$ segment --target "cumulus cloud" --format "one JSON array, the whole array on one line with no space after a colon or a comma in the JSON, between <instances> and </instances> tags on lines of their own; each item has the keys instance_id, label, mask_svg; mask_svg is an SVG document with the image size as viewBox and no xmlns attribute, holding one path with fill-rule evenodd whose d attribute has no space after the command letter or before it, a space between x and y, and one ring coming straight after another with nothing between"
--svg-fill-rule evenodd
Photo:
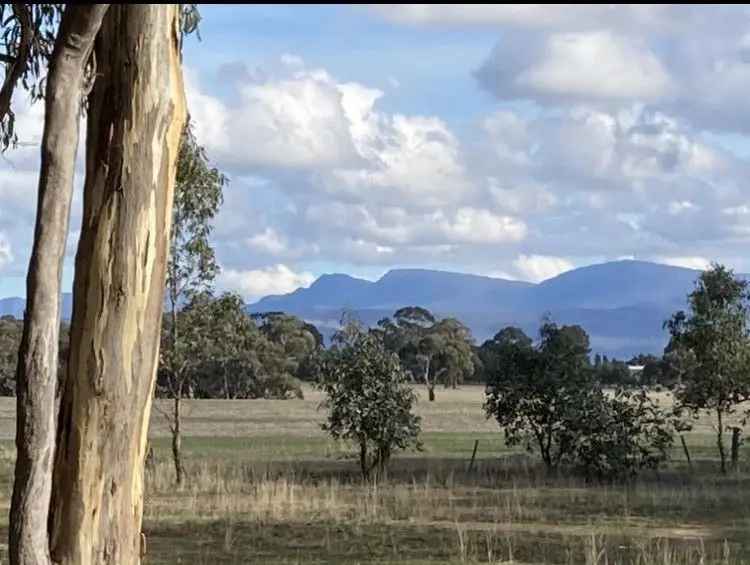
<instances>
[{"instance_id":1,"label":"cumulus cloud","mask_svg":"<svg viewBox=\"0 0 750 565\"><path fill-rule=\"evenodd\" d=\"M454 257L458 248L474 246L511 246L527 236L527 225L518 217L523 211L520 201L516 206L495 206L486 194L487 182L467 168L461 142L445 121L436 116L390 113L377 109L384 92L360 83L339 81L323 69L308 69L300 59L290 68L289 56L277 68L245 74L244 82L228 102L204 94L196 82L190 88L195 101L210 98L202 114L195 112L193 116L200 137L203 120L211 120L205 127L208 153L219 163L254 171L264 180L251 186L240 180L227 188L227 204L217 222L217 244L220 256L232 269L268 264L268 260L294 262L327 257L357 265L381 264L398 259L419 262L437 257ZM234 106L249 104L248 88L253 88L256 112L268 113L272 101L286 100L302 106L297 112L284 111L286 119L273 119L273 127L249 145L243 141L257 124L241 111L231 122L221 117L213 118L212 107L228 113ZM312 113L323 113L325 120L304 121L305 139L320 139L321 152L300 160L294 156L300 124L295 122L295 116L308 116ZM328 107L298 95L300 89L326 94ZM354 157L335 151L328 156L322 153L336 147L352 148ZM258 226L248 235L247 217L254 217ZM267 104L258 102L259 92L271 92ZM289 148L281 152L273 140L284 139ZM325 136L335 134L339 141L328 142ZM282 206L277 195L287 195ZM264 202L254 204L252 194Z\"/></svg>"},{"instance_id":2,"label":"cumulus cloud","mask_svg":"<svg viewBox=\"0 0 750 565\"><path fill-rule=\"evenodd\" d=\"M694 257L688 256L686 257L656 257L655 260L664 264L698 270L705 270L710 267L711 261L707 258L695 256Z\"/></svg>"},{"instance_id":3,"label":"cumulus cloud","mask_svg":"<svg viewBox=\"0 0 750 565\"><path fill-rule=\"evenodd\" d=\"M2 232L0 232L0 271L9 263L13 260L13 255L10 243Z\"/></svg>"},{"instance_id":4,"label":"cumulus cloud","mask_svg":"<svg viewBox=\"0 0 750 565\"><path fill-rule=\"evenodd\" d=\"M679 114L701 128L750 133L750 102L745 95L745 86L750 78L750 43L747 32L750 14L739 6L710 7L706 6L601 6L564 6L543 16L535 8L486 10L470 7L464 20L449 12L425 8L424 14L412 13L409 17L413 23L429 24L441 21L475 25L494 21L498 27L499 42L475 72L480 85L501 100L529 100L549 108L559 108L569 104L590 104L610 108L633 102L649 103L670 114Z\"/></svg>"},{"instance_id":5,"label":"cumulus cloud","mask_svg":"<svg viewBox=\"0 0 750 565\"><path fill-rule=\"evenodd\" d=\"M357 158L350 134L348 122L342 106L342 93L324 70L297 70L279 77L261 77L242 85L234 102L228 105L204 93L194 78L187 82L188 98L196 125L196 133L215 158L237 168L265 167L314 168L338 165ZM292 63L296 67L303 62L292 60L290 55L285 55L281 61L287 67ZM247 143L248 132L252 132L252 143Z\"/></svg>"},{"instance_id":6,"label":"cumulus cloud","mask_svg":"<svg viewBox=\"0 0 750 565\"><path fill-rule=\"evenodd\" d=\"M508 60L507 54L499 48L477 75L484 78L493 71L497 74L491 79L503 83L510 82L515 96L534 93L556 97L622 99L652 100L667 94L670 88L671 79L659 60L653 52L624 37L617 36L606 30L581 33L553 34L545 38L542 52L536 60L529 61L525 68L517 69L513 76L496 76L501 67L496 59Z\"/></svg>"},{"instance_id":7,"label":"cumulus cloud","mask_svg":"<svg viewBox=\"0 0 750 565\"><path fill-rule=\"evenodd\" d=\"M547 33L507 32L475 74L481 85L499 98L507 100L528 98L550 105L558 105L571 102L634 101L652 101L669 95L674 87L673 81L659 57L642 41L604 29L584 32Z\"/></svg>"},{"instance_id":8,"label":"cumulus cloud","mask_svg":"<svg viewBox=\"0 0 750 565\"><path fill-rule=\"evenodd\" d=\"M519 274L520 279L532 282L540 282L549 279L574 268L574 264L566 259L559 257L536 255L526 255L522 254L512 263Z\"/></svg>"},{"instance_id":9,"label":"cumulus cloud","mask_svg":"<svg viewBox=\"0 0 750 565\"><path fill-rule=\"evenodd\" d=\"M251 69L243 60L214 65L216 76L187 71L188 102L198 137L214 163L232 178L212 237L225 270L222 279L252 297L307 283L309 273L325 270L368 271L398 264L500 274L538 281L577 265L624 256L642 257L701 267L708 258L741 258L750 243L750 203L745 182L750 173L745 155L750 131L750 43L746 10L727 7L611 6L412 5L398 8L374 6L360 12L365 17L382 17L395 25L424 26L425 35L435 28L470 29L478 25L487 50L466 59L466 66L434 65L432 47L420 45L426 72L412 77L382 54L370 80L365 63L354 82L343 66L320 68L290 51ZM14 254L2 274L21 272L30 246L39 147L23 147L7 154L0 166L0 229ZM456 87L456 103L447 112L424 98L413 104L415 82L437 78L434 88ZM40 126L42 106L18 117ZM41 127L24 139L38 142Z\"/></svg>"},{"instance_id":10,"label":"cumulus cloud","mask_svg":"<svg viewBox=\"0 0 750 565\"><path fill-rule=\"evenodd\" d=\"M284 253L288 249L283 237L273 228L268 227L262 232L254 235L246 239L246 244L248 248L274 255L279 255Z\"/></svg>"},{"instance_id":11,"label":"cumulus cloud","mask_svg":"<svg viewBox=\"0 0 750 565\"><path fill-rule=\"evenodd\" d=\"M284 264L277 264L259 269L247 270L224 269L219 276L218 285L222 288L239 292L249 303L267 295L288 293L300 287L307 287L316 279L310 272L296 272Z\"/></svg>"},{"instance_id":12,"label":"cumulus cloud","mask_svg":"<svg viewBox=\"0 0 750 565\"><path fill-rule=\"evenodd\" d=\"M446 26L510 26L526 29L538 29L558 27L573 27L577 29L587 29L599 27L606 20L611 27L629 27L635 25L652 29L673 28L688 17L684 11L671 10L666 6L592 4L572 7L568 5L514 4L428 4L391 5L383 4L368 7L372 12L390 21L415 25Z\"/></svg>"},{"instance_id":13,"label":"cumulus cloud","mask_svg":"<svg viewBox=\"0 0 750 565\"><path fill-rule=\"evenodd\" d=\"M749 239L746 190L747 165L685 118L638 99L659 92L674 76L655 89L617 85L617 91L628 94L614 104L583 103L548 90L561 104L552 111L531 112L508 105L481 117L459 134L442 117L394 113L383 110L385 93L366 84L339 80L326 70L312 69L288 58L274 69L247 73L233 97L217 103L228 110L245 101L248 88L277 93L271 98L316 105L295 93L306 88L329 97L327 118L310 121L299 131L293 116L308 116L314 107L273 122L274 131L249 147L241 127L227 126L221 133L233 167L254 171L251 183L235 182L227 189L229 203L220 215L217 244L221 260L234 271L259 271L279 262L298 272L325 261L346 271L394 264L505 273L525 280L542 280L585 262L633 255L648 257L714 256L707 250L721 240L724 252L738 255ZM581 57L611 41L612 60L633 60L634 50L653 55L649 42L627 36L622 28L604 32L589 28L570 37L571 46L545 42L558 50L553 61ZM321 154L300 160L260 146L273 137L293 139L302 129L307 139L322 139L333 132L341 141L321 144ZM208 148L219 160L227 158L220 147ZM349 147L354 156L339 153L334 147ZM608 69L625 80L625 69ZM633 73L649 71L641 64ZM593 93L591 84L579 88Z\"/></svg>"}]
</instances>

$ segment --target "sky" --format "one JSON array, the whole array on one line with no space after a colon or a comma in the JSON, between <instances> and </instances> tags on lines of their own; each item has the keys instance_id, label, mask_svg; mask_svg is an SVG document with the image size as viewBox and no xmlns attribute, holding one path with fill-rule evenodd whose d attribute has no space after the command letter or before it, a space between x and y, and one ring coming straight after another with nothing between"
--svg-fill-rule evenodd
<instances>
[{"instance_id":1,"label":"sky","mask_svg":"<svg viewBox=\"0 0 750 565\"><path fill-rule=\"evenodd\" d=\"M482 5L266 6L201 6L200 36L185 39L184 68L189 108L198 139L212 160L230 179L212 237L222 269L217 287L240 292L248 301L309 285L319 274L341 272L373 280L395 267L431 268L532 281L543 280L575 267L628 257L702 269L717 260L741 272L750 272L750 64L750 10L743 6L486 6ZM0 296L22 296L33 231L42 107L15 101L22 146L0 157ZM69 290L80 219L82 170L80 165L63 284Z\"/></svg>"}]
</instances>

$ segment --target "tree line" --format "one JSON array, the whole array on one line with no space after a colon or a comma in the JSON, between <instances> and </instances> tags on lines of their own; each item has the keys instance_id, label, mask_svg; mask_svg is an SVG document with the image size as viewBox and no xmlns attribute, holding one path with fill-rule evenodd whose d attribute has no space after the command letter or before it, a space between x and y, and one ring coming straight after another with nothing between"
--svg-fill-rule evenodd
<instances>
[{"instance_id":1,"label":"tree line","mask_svg":"<svg viewBox=\"0 0 750 565\"><path fill-rule=\"evenodd\" d=\"M351 314L345 315L328 348L316 326L283 312L248 314L240 297L230 293L215 296L206 288L188 294L189 300L163 319L162 346L156 395L174 400L174 409L169 416L174 442L173 448L178 481L182 480L180 449L180 401L184 398L302 398L301 382L308 381L326 391L330 414L325 429L334 437L358 444L363 475L382 474L392 451L418 445L418 419L412 413L415 383L425 385L430 402L436 400L436 384L453 389L466 380L479 380L486 385L485 412L502 427L508 444L537 452L550 469L566 463L578 463L595 476L631 475L644 466L653 467L664 461L677 433L688 430L700 411L709 411L714 417L720 468L725 473L729 456L725 436L732 431L731 459L736 462L739 425L728 420L739 411L742 426L747 415L740 405L750 398L750 340L748 336L748 283L723 266L717 265L701 274L688 298L688 310L675 313L664 325L671 338L662 357L640 354L626 363L595 354L592 361L589 336L581 326L560 326L546 318L534 340L517 327L506 327L477 347L468 328L455 318L440 319L422 307L403 307L368 329ZM11 393L21 323L7 316L0 320L0 384L5 395ZM652 392L666 389L673 393L673 407L661 407ZM67 331L62 329L60 351L66 352ZM634 363L642 367L637 377L628 367Z\"/></svg>"},{"instance_id":2,"label":"tree line","mask_svg":"<svg viewBox=\"0 0 750 565\"><path fill-rule=\"evenodd\" d=\"M626 364L597 356L591 362L589 337L581 326L561 326L548 319L543 319L536 342L515 326L504 328L471 355L470 334L455 320L442 323L422 307L403 308L368 331L354 319L346 320L331 349L322 353L315 383L325 392L328 417L323 427L335 439L345 439L357 446L363 478L382 477L393 450L419 447L420 419L412 413L416 400L411 383L423 380L433 402L436 378L444 374L445 386L455 386L471 365L485 377L485 415L496 420L509 446L521 446L540 455L545 466L552 471L565 464L581 469L588 477L606 480L631 478L644 468L656 468L668 459L676 435L692 429L693 422L706 412L713 416L720 472L727 473L726 433L732 431L731 462L738 463L742 429L750 412L743 403L750 399L750 334L748 330L749 284L722 265L716 264L701 274L688 298L688 310L677 312L663 323L671 336L663 357L639 356L630 361L642 365L641 379L634 379ZM654 391L667 385L673 394L672 406L662 406ZM740 419L730 424L727 419L739 412Z\"/></svg>"}]
</instances>

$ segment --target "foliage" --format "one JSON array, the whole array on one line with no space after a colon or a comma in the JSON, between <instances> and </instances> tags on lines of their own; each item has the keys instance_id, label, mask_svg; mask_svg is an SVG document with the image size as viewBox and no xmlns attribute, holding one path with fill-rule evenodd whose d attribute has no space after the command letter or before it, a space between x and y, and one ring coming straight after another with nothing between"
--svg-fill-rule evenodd
<instances>
[{"instance_id":1,"label":"foliage","mask_svg":"<svg viewBox=\"0 0 750 565\"><path fill-rule=\"evenodd\" d=\"M726 472L726 455L724 446L725 418L734 412L738 404L750 397L750 342L748 338L748 309L750 298L747 281L735 277L733 271L715 263L712 268L702 273L696 283L696 289L688 296L689 312L678 311L665 324L672 337L667 349L673 364L673 370L679 374L679 381L674 390L678 408L695 413L699 410L712 410L716 416L717 442L722 472Z\"/></svg>"},{"instance_id":2,"label":"foliage","mask_svg":"<svg viewBox=\"0 0 750 565\"><path fill-rule=\"evenodd\" d=\"M20 346L23 330L23 320L17 319L12 316L0 316L0 396L16 396L16 371ZM59 353L58 376L59 383L63 383L66 374L69 343L69 326L63 322L60 328L58 349Z\"/></svg>"},{"instance_id":3,"label":"foliage","mask_svg":"<svg viewBox=\"0 0 750 565\"><path fill-rule=\"evenodd\" d=\"M380 339L388 350L397 354L403 367L409 372L413 381L423 380L428 388L430 401L434 400L436 383L442 381L447 386L455 387L473 374L478 360L475 354L470 330L458 320L451 318L439 320L429 311L421 307L412 306L402 308L394 313L393 319L385 318L378 322L378 327L371 332Z\"/></svg>"},{"instance_id":4,"label":"foliage","mask_svg":"<svg viewBox=\"0 0 750 565\"><path fill-rule=\"evenodd\" d=\"M408 383L408 376L395 355L386 350L381 340L353 324L348 324L345 328L349 340L324 354L318 366L317 386L327 397L321 406L328 409L328 417L323 427L334 439L354 442L359 448L360 468L364 479L383 476L393 452L411 447L422 448L418 438L420 430L420 418L412 412L417 397Z\"/></svg>"},{"instance_id":5,"label":"foliage","mask_svg":"<svg viewBox=\"0 0 750 565\"><path fill-rule=\"evenodd\" d=\"M496 374L505 366L508 361L507 356L513 353L516 347L524 348L528 348L532 346L532 341L520 328L509 326L499 331L491 338L487 340L479 347L477 352L480 363L480 381L486 383L491 376Z\"/></svg>"},{"instance_id":6,"label":"foliage","mask_svg":"<svg viewBox=\"0 0 750 565\"><path fill-rule=\"evenodd\" d=\"M15 383L18 352L22 336L22 321L16 319L11 316L0 317L0 396L14 396L16 388Z\"/></svg>"},{"instance_id":7,"label":"foliage","mask_svg":"<svg viewBox=\"0 0 750 565\"><path fill-rule=\"evenodd\" d=\"M314 325L291 315L280 312L270 312L261 314L253 314L252 317L259 326L260 332L268 341L276 345L278 351L277 355L286 372L301 380L312 380L315 359L323 348L323 337Z\"/></svg>"},{"instance_id":8,"label":"foliage","mask_svg":"<svg viewBox=\"0 0 750 565\"><path fill-rule=\"evenodd\" d=\"M3 81L0 90L0 147L3 151L18 141L15 125L15 116L11 106L12 98L19 82L24 90L28 92L32 101L36 101L44 97L46 73L54 47L56 33L65 4L44 4L2 3L0 7L0 61L4 67Z\"/></svg>"},{"instance_id":9,"label":"foliage","mask_svg":"<svg viewBox=\"0 0 750 565\"><path fill-rule=\"evenodd\" d=\"M595 361L593 369L595 382L608 386L636 386L638 383L638 378L631 373L627 363L614 359L610 360L605 357L598 362Z\"/></svg>"},{"instance_id":10,"label":"foliage","mask_svg":"<svg viewBox=\"0 0 750 565\"><path fill-rule=\"evenodd\" d=\"M160 370L161 377L170 381L167 388L176 399L186 393L187 378L183 371L194 361L192 357L196 344L183 343L183 334L188 334L195 340L195 332L203 326L191 327L191 316L178 316L178 310L186 302L210 291L219 269L209 239L213 226L213 220L223 201L223 188L227 180L217 169L210 166L205 151L197 142L188 124L183 133L178 160L170 240L170 254L167 269L166 289L168 322L163 324ZM205 296L197 299L196 305L205 302Z\"/></svg>"},{"instance_id":11,"label":"foliage","mask_svg":"<svg viewBox=\"0 0 750 565\"><path fill-rule=\"evenodd\" d=\"M498 357L497 370L487 383L485 409L487 416L495 418L504 429L507 445L522 445L529 450L538 449L546 466L552 469L574 452L576 436L573 426L579 412L591 403L595 390L588 357L590 339L579 326L559 326L546 320L540 329L540 344L536 347L519 331L500 332L496 348Z\"/></svg>"},{"instance_id":12,"label":"foliage","mask_svg":"<svg viewBox=\"0 0 750 565\"><path fill-rule=\"evenodd\" d=\"M250 316L246 314L244 304L240 296L228 292L216 298L207 292L193 295L192 300L176 315L182 331L175 357L185 360L179 370L182 377L181 383L194 397L235 399L250 398L302 398L301 385L288 370L287 358L282 347L269 340L258 328ZM174 398L181 393L174 388L175 381L169 378L168 369L162 367L159 382L159 393ZM163 334L168 340L170 319L165 319L166 329Z\"/></svg>"},{"instance_id":13,"label":"foliage","mask_svg":"<svg viewBox=\"0 0 750 565\"><path fill-rule=\"evenodd\" d=\"M652 399L644 387L636 391L623 388L616 389L613 396L607 395L597 388L594 393L582 407L572 427L576 440L572 459L589 476L600 480L633 478L643 468L656 468L668 458L668 452L673 442L673 419L658 406L658 402Z\"/></svg>"},{"instance_id":14,"label":"foliage","mask_svg":"<svg viewBox=\"0 0 750 565\"><path fill-rule=\"evenodd\" d=\"M507 445L522 445L531 451L538 449L546 466L553 469L562 463L573 463L582 468L587 475L601 479L619 479L633 476L643 467L655 467L665 459L672 440L672 422L643 389L636 392L619 387L612 396L604 392L588 359L589 339L584 330L577 326L559 326L546 320L540 329L540 341L537 346L518 328L505 328L482 346L488 377L485 408L488 417L494 417L503 428Z\"/></svg>"},{"instance_id":15,"label":"foliage","mask_svg":"<svg viewBox=\"0 0 750 565\"><path fill-rule=\"evenodd\" d=\"M217 169L210 166L205 150L196 140L189 123L183 134L178 161L170 241L170 258L167 271L168 298L173 306L178 306L180 299L189 293L206 290L212 283L219 270L216 261L214 251L209 242L209 237L213 227L213 220L223 202L223 189L228 179Z\"/></svg>"}]
</instances>

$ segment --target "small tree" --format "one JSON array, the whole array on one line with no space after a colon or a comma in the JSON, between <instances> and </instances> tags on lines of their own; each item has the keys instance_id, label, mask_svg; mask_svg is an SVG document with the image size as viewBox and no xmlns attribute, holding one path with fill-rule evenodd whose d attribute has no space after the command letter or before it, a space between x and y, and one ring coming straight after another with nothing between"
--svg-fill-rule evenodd
<instances>
[{"instance_id":1,"label":"small tree","mask_svg":"<svg viewBox=\"0 0 750 565\"><path fill-rule=\"evenodd\" d=\"M748 282L735 277L733 272L723 266L716 264L699 276L695 290L688 296L689 312L679 311L665 323L672 337L668 349L670 357L679 359L679 384L674 388L678 409L685 409L695 414L700 410L712 410L716 417L716 440L722 473L726 473L726 451L724 441L727 417L733 414L738 404L750 398L750 343L748 339Z\"/></svg>"},{"instance_id":2,"label":"small tree","mask_svg":"<svg viewBox=\"0 0 750 565\"><path fill-rule=\"evenodd\" d=\"M673 442L673 420L649 395L645 388L636 391L618 388L612 396L606 395L599 387L585 404L570 425L575 438L574 461L587 475L601 480L633 478L641 469L657 467L668 458L668 452Z\"/></svg>"},{"instance_id":3,"label":"small tree","mask_svg":"<svg viewBox=\"0 0 750 565\"><path fill-rule=\"evenodd\" d=\"M497 342L494 349L496 372L488 377L485 410L488 417L494 417L504 429L507 445L524 445L529 452L538 449L546 466L551 469L574 452L576 431L573 427L577 414L593 401L594 384L588 358L589 340L584 330L577 326L559 326L546 320L540 331L541 342L537 348L518 330L499 333L496 337Z\"/></svg>"},{"instance_id":4,"label":"small tree","mask_svg":"<svg viewBox=\"0 0 750 565\"><path fill-rule=\"evenodd\" d=\"M365 480L372 478L376 480L383 476L393 452L413 447L419 449L420 418L413 413L416 395L408 383L409 377L394 354L388 352L377 337L369 334L355 324L347 324L342 335L346 336L346 340L324 355L319 363L317 385L326 395L326 399L320 406L328 409L328 417L322 427L336 440L352 441L358 448L361 473Z\"/></svg>"},{"instance_id":5,"label":"small tree","mask_svg":"<svg viewBox=\"0 0 750 565\"><path fill-rule=\"evenodd\" d=\"M494 417L505 430L508 445L522 444L529 450L538 449L547 468L554 468L563 462L577 464L588 476L600 479L619 479L633 477L641 468L654 468L665 459L673 438L670 419L644 391L617 389L612 397L606 394L594 377L594 369L588 362L588 337L583 329L577 326L561 327L546 321L541 330L541 339L537 348L518 328L506 328L483 346L489 369L485 408L488 416ZM609 361L601 360L600 367Z\"/></svg>"},{"instance_id":6,"label":"small tree","mask_svg":"<svg viewBox=\"0 0 750 565\"><path fill-rule=\"evenodd\" d=\"M193 349L191 343L185 343L184 334L189 331L194 332L180 323L178 312L181 306L198 293L210 291L219 269L209 237L213 227L213 220L223 201L223 189L227 181L226 177L217 169L210 166L204 149L197 142L188 123L182 135L177 168L166 282L167 320L162 326L162 343L160 361L162 378L168 380L168 387L173 403L170 427L172 431L172 447L177 483L182 483L183 476L180 453L181 447L181 401L184 396L190 396L189 383L186 372L193 359L185 354Z\"/></svg>"},{"instance_id":7,"label":"small tree","mask_svg":"<svg viewBox=\"0 0 750 565\"><path fill-rule=\"evenodd\" d=\"M378 327L370 331L380 338L388 350L397 354L403 367L409 372L413 382L421 379L427 387L429 401L435 401L435 387L439 381L443 381L446 387L456 388L459 383L474 373L476 360L470 330L458 320L451 318L439 320L428 310L414 305L400 309L394 313L393 320L385 318L378 322Z\"/></svg>"}]
</instances>

